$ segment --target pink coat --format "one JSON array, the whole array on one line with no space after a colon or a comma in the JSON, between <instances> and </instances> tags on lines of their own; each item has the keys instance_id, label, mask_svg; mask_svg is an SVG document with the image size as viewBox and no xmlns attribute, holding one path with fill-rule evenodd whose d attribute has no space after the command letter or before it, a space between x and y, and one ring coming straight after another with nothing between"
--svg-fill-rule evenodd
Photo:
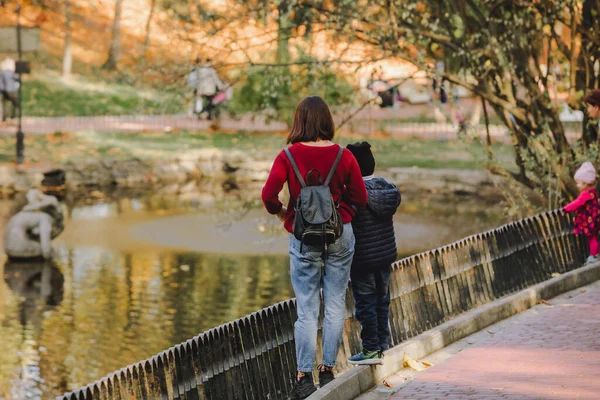
<instances>
[{"instance_id":1,"label":"pink coat","mask_svg":"<svg viewBox=\"0 0 600 400\"><path fill-rule=\"evenodd\" d=\"M589 188L582 191L577 199L567 205L562 209L566 212L575 212L574 225L573 234L584 234L589 237L593 237L598 235L600 226L600 206L598 202L598 196L596 190L593 188Z\"/></svg>"}]
</instances>

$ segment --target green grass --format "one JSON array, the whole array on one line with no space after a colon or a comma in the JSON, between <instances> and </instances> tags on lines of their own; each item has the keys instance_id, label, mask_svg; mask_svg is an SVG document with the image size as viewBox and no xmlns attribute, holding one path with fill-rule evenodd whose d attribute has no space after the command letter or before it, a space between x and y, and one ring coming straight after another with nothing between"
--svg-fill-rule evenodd
<instances>
[{"instance_id":1,"label":"green grass","mask_svg":"<svg viewBox=\"0 0 600 400\"><path fill-rule=\"evenodd\" d=\"M47 72L25 77L23 88L23 112L25 116L79 116L112 115L151 114L174 114L184 112L185 108L185 96L180 92L173 90L158 91L150 89L140 89L125 85L109 83L95 82L82 78L75 77L68 81L62 80L58 74Z\"/></svg>"},{"instance_id":2,"label":"green grass","mask_svg":"<svg viewBox=\"0 0 600 400\"><path fill-rule=\"evenodd\" d=\"M285 145L285 136L271 133L215 133L182 131L169 133L105 133L85 132L74 134L59 134L44 136L26 136L25 151L27 159L34 162L47 161L59 163L82 160L109 158L123 159L132 157L149 158L173 158L188 151L205 148L218 148L224 151L240 150L259 160L272 160ZM483 162L486 158L485 149L479 144L456 141L439 141L412 139L380 138L368 139L372 145L378 168L407 167L466 169L484 169ZM14 157L14 137L1 137L0 142L0 162L11 162ZM509 145L495 144L494 151L503 165L511 169L514 164L512 158L512 149ZM365 139L353 137L343 137L338 141L342 145Z\"/></svg>"},{"instance_id":3,"label":"green grass","mask_svg":"<svg viewBox=\"0 0 600 400\"><path fill-rule=\"evenodd\" d=\"M482 169L486 154L485 148L477 143L468 143L456 140L426 140L414 139L376 138L378 139L367 139L372 146L378 167L384 168L397 167L416 167L437 169L441 168L462 169ZM512 147L502 144L493 144L494 151L501 163L509 169L513 164ZM357 139L341 138L340 144L345 145Z\"/></svg>"}]
</instances>

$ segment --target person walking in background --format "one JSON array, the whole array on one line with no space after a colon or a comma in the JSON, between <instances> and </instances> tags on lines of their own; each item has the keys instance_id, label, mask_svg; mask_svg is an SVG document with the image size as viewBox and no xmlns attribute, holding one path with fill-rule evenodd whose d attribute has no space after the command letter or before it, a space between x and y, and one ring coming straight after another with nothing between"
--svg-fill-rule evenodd
<instances>
[{"instance_id":1,"label":"person walking in background","mask_svg":"<svg viewBox=\"0 0 600 400\"><path fill-rule=\"evenodd\" d=\"M12 106L11 118L15 120L18 107L19 107L18 96L18 91L20 83L19 78L20 80L19 74L15 73L15 61L7 57L0 66L0 92L2 104L2 120L3 124L7 120L8 116L9 102Z\"/></svg>"},{"instance_id":2,"label":"person walking in background","mask_svg":"<svg viewBox=\"0 0 600 400\"><path fill-rule=\"evenodd\" d=\"M312 373L316 356L316 350L321 288L323 293L324 313L322 341L323 355L322 364L318 366L320 387L334 380L333 371L342 337L345 320L345 300L355 243L351 222L355 212L353 207L365 207L367 200L367 193L357 161L349 151L332 142L334 135L334 122L330 111L323 99L317 96L309 96L298 104L287 142L290 146L279 153L274 162L262 192L262 200L268 212L278 216L289 233L290 276L296 299L298 317L294 325L297 362L297 374L294 387L289 394L289 399L304 399L317 390L313 382ZM305 189L304 183L298 179L295 169L301 177L311 177L318 173L322 177L328 176L333 169L329 186L330 195L336 205L343 227L341 235L325 249L321 246L299 241L292 232L297 214L295 210L301 190ZM286 208L278 196L287 181L291 199ZM310 179L302 178L310 183Z\"/></svg>"},{"instance_id":3,"label":"person walking in background","mask_svg":"<svg viewBox=\"0 0 600 400\"><path fill-rule=\"evenodd\" d=\"M573 233L577 235L581 234L585 235L589 245L590 254L585 263L588 264L600 261L599 252L599 246L597 237L600 230L599 216L600 212L600 207L598 200L597 192L595 188L596 184L596 170L591 162L585 162L576 172L574 178L580 191L578 198L563 208L565 212L575 212Z\"/></svg>"},{"instance_id":4,"label":"person walking in background","mask_svg":"<svg viewBox=\"0 0 600 400\"><path fill-rule=\"evenodd\" d=\"M389 327L388 320L390 301L389 283L391 272L391 265L397 258L397 249L393 221L393 216L401 202L401 195L397 187L383 178L374 176L375 160L368 141L346 145L359 164L368 195L368 200L366 208L358 208L352 222L356 241L354 257L351 270L351 287L355 302L355 315L361 326L362 351L348 359L351 364L379 364L383 362L383 352L389 348Z\"/></svg>"},{"instance_id":5,"label":"person walking in background","mask_svg":"<svg viewBox=\"0 0 600 400\"><path fill-rule=\"evenodd\" d=\"M220 90L224 90L226 85L220 79L217 72L212 65L212 61L209 57L204 64L201 64L201 58L196 58L196 65L192 70L188 78L188 86L195 88L194 92L196 99L202 102L199 104L194 103L194 112L199 114L203 111L206 111L208 115L208 120L212 120L214 116L216 106L213 102L214 97Z\"/></svg>"}]
</instances>

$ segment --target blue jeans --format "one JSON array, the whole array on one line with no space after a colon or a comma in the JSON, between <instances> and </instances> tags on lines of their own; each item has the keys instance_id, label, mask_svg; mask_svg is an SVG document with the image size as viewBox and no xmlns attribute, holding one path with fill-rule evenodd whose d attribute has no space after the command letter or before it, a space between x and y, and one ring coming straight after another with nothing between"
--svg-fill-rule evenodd
<instances>
[{"instance_id":1,"label":"blue jeans","mask_svg":"<svg viewBox=\"0 0 600 400\"><path fill-rule=\"evenodd\" d=\"M355 315L362 328L361 335L363 349L371 351L386 350L389 348L389 316L390 297L389 286L391 270L391 265L386 265L378 268L368 269L353 269L351 275L351 285L353 294L355 301Z\"/></svg>"},{"instance_id":2,"label":"blue jeans","mask_svg":"<svg viewBox=\"0 0 600 400\"><path fill-rule=\"evenodd\" d=\"M334 243L329 246L327 259L323 259L323 249L319 246L302 245L304 250L300 253L300 242L291 234L289 240L290 272L292 284L296 297L297 311L298 317L295 323L295 341L298 372L313 372L316 353L317 336L320 301L321 278L322 282L324 306L324 317L322 337L323 343L323 364L331 367L335 366L336 360L345 322L346 291L348 284L355 243L352 227L349 223L344 225L342 236ZM324 263L325 275L321 276L322 270L322 263Z\"/></svg>"}]
</instances>

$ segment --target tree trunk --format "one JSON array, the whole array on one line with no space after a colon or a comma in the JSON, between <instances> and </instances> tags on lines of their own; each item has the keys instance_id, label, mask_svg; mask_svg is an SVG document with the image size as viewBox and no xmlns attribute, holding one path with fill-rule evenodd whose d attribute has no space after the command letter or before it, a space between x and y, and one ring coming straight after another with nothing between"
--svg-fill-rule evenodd
<instances>
[{"instance_id":1,"label":"tree trunk","mask_svg":"<svg viewBox=\"0 0 600 400\"><path fill-rule=\"evenodd\" d=\"M69 78L71 74L72 70L72 58L71 37L71 33L70 24L71 20L70 11L70 0L64 0L65 31L64 40L63 68L62 72L63 78Z\"/></svg>"},{"instance_id":2,"label":"tree trunk","mask_svg":"<svg viewBox=\"0 0 600 400\"><path fill-rule=\"evenodd\" d=\"M142 84L145 71L147 58L147 51L149 46L150 40L151 26L154 12L156 3L156 0L151 0L150 9L148 17L146 24L145 33L145 38L142 50L141 58L140 62L138 79L138 83Z\"/></svg>"},{"instance_id":3,"label":"tree trunk","mask_svg":"<svg viewBox=\"0 0 600 400\"><path fill-rule=\"evenodd\" d=\"M109 70L115 70L117 66L120 56L120 28L122 5L122 0L116 0L115 13L112 35L111 45L107 61L103 64L102 68Z\"/></svg>"},{"instance_id":4,"label":"tree trunk","mask_svg":"<svg viewBox=\"0 0 600 400\"><path fill-rule=\"evenodd\" d=\"M578 69L576 73L576 86L575 90L585 92L597 87L598 83L594 71L594 60L597 60L600 55L600 50L590 39L591 35L595 34L597 21L594 17L600 10L600 3L596 0L585 0L583 4L582 13L582 27L584 34L582 37L582 50L578 58ZM586 113L584 113L582 129L582 136L584 143L588 146L595 143L598 143L599 137L597 126L590 121Z\"/></svg>"},{"instance_id":5,"label":"tree trunk","mask_svg":"<svg viewBox=\"0 0 600 400\"><path fill-rule=\"evenodd\" d=\"M289 40L292 31L290 17L290 6L288 0L282 0L278 6L278 31L277 46L276 61L279 63L287 63L290 61L289 44Z\"/></svg>"}]
</instances>

